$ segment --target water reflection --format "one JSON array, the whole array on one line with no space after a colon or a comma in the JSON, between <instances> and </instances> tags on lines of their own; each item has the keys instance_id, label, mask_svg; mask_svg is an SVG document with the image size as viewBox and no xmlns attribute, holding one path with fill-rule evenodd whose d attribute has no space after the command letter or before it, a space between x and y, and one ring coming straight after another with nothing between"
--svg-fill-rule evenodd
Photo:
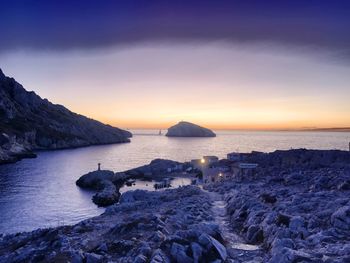
<instances>
[{"instance_id":1,"label":"water reflection","mask_svg":"<svg viewBox=\"0 0 350 263\"><path fill-rule=\"evenodd\" d=\"M154 184L158 182L157 181L151 180L137 180L130 186L124 185L124 186L120 188L120 192L123 193L127 191L139 189L151 191L161 191L168 188L163 188L161 189L155 190ZM181 186L190 185L191 183L191 179L189 178L175 178L171 180L171 185L169 188L177 188Z\"/></svg>"},{"instance_id":2,"label":"water reflection","mask_svg":"<svg viewBox=\"0 0 350 263\"><path fill-rule=\"evenodd\" d=\"M55 151L39 152L38 158L23 160L15 164L4 165L0 166L0 233L7 233L32 230L41 227L54 226L60 224L72 224L92 216L98 215L104 211L92 203L91 198L93 193L81 190L75 185L75 181L82 175L97 168L97 163L102 163L102 168L117 171L122 171L146 164L156 158L162 158L182 161L186 161L206 155L216 155L222 158L229 152L238 150L244 152L253 150L264 151L272 151L276 149L304 148L325 149L340 149L347 150L350 133L308 132L269 132L217 131L217 138L170 138L163 136L149 136L144 134L158 134L158 131L139 131L140 135L133 136L131 143L88 147L84 148ZM137 187L147 189L154 186L138 182ZM135 188L125 188L126 190Z\"/></svg>"}]
</instances>

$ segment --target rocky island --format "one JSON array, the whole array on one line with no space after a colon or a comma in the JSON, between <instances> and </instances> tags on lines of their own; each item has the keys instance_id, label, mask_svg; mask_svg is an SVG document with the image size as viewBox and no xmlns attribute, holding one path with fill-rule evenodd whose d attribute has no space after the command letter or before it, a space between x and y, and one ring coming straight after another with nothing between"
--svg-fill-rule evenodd
<instances>
[{"instance_id":1,"label":"rocky island","mask_svg":"<svg viewBox=\"0 0 350 263\"><path fill-rule=\"evenodd\" d=\"M169 128L167 133L166 136L171 137L215 137L216 135L214 132L209 129L200 126L189 122L182 121L177 124Z\"/></svg>"},{"instance_id":2,"label":"rocky island","mask_svg":"<svg viewBox=\"0 0 350 263\"><path fill-rule=\"evenodd\" d=\"M137 190L125 192L120 196L119 203L109 206L102 215L81 222L72 226L62 226L22 233L0 236L0 262L134 262L139 263L182 262L257 262L280 263L305 262L350 262L350 153L344 151L310 150L301 149L266 153L254 152L240 155L240 164L257 163L255 173L240 177L220 177L219 181L206 183L203 189L196 186L188 186L160 191ZM79 183L94 186L96 176L108 181L119 180L119 176L113 173L104 172L84 176ZM150 172L164 173L157 161L150 165L131 170L128 176L141 176ZM234 164L228 158L212 164L223 169Z\"/></svg>"},{"instance_id":3,"label":"rocky island","mask_svg":"<svg viewBox=\"0 0 350 263\"><path fill-rule=\"evenodd\" d=\"M70 111L61 105L53 104L46 99L43 99L34 93L24 89L22 85L17 82L12 78L6 77L0 68L0 163L14 162L25 157L35 157L34 151L40 149L59 149L104 144L129 142L132 135L130 132L110 126Z\"/></svg>"}]
</instances>

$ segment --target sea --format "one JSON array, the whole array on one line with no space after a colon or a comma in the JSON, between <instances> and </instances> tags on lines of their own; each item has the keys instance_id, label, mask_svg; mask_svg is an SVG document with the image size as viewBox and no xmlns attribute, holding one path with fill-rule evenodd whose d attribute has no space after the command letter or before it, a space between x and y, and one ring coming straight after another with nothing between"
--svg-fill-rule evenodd
<instances>
[{"instance_id":1,"label":"sea","mask_svg":"<svg viewBox=\"0 0 350 263\"><path fill-rule=\"evenodd\" d=\"M81 175L97 169L97 164L101 162L101 168L116 171L122 171L146 164L156 158L162 158L180 161L187 161L200 158L205 155L215 155L221 158L225 158L228 152L246 152L257 151L270 152L278 149L285 150L294 148L321 149L332 149L349 150L350 132L345 132L257 131L216 131L217 137L213 138L169 138L163 135L159 135L159 130L132 130L134 135L130 143L84 147L82 148L51 151L39 151L36 159L25 159L13 164L0 165L0 234L6 234L33 230L39 228L53 227L61 225L74 224L82 220L99 215L104 212L104 208L99 208L90 200L94 192L83 190L76 186L75 182ZM134 187L121 189L122 192L135 188L153 190L151 182L138 182ZM173 187L189 184L189 180L185 178L173 181Z\"/></svg>"}]
</instances>

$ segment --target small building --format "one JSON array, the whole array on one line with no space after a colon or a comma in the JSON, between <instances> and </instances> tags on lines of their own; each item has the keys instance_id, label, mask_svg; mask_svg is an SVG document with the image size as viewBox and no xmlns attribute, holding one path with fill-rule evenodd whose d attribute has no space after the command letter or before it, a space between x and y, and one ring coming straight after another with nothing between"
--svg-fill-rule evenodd
<instances>
[{"instance_id":1,"label":"small building","mask_svg":"<svg viewBox=\"0 0 350 263\"><path fill-rule=\"evenodd\" d=\"M232 164L231 170L234 178L236 178L239 180L247 179L251 179L254 178L256 171L257 166L258 168L258 164L254 163L237 163L233 165Z\"/></svg>"},{"instance_id":2,"label":"small building","mask_svg":"<svg viewBox=\"0 0 350 263\"><path fill-rule=\"evenodd\" d=\"M205 184L219 182L226 180L232 179L234 178L234 174L230 171L222 171L222 169L218 168L208 168L203 170L203 177L202 182Z\"/></svg>"},{"instance_id":3,"label":"small building","mask_svg":"<svg viewBox=\"0 0 350 263\"><path fill-rule=\"evenodd\" d=\"M192 159L190 163L193 168L201 170L207 166L207 164L206 164L204 159Z\"/></svg>"},{"instance_id":4,"label":"small building","mask_svg":"<svg viewBox=\"0 0 350 263\"><path fill-rule=\"evenodd\" d=\"M232 162L227 160L228 159L224 159L220 160L211 164L210 167L213 168L217 168L221 170L223 172L227 172L231 171L231 168Z\"/></svg>"},{"instance_id":5,"label":"small building","mask_svg":"<svg viewBox=\"0 0 350 263\"><path fill-rule=\"evenodd\" d=\"M198 169L202 171L204 169L208 168L211 164L216 162L218 161L218 157L216 156L204 156L200 159L192 159L190 163L192 167Z\"/></svg>"},{"instance_id":6,"label":"small building","mask_svg":"<svg viewBox=\"0 0 350 263\"><path fill-rule=\"evenodd\" d=\"M227 159L231 161L241 161L241 154L237 152L231 152L233 153L228 153L227 155Z\"/></svg>"},{"instance_id":7,"label":"small building","mask_svg":"<svg viewBox=\"0 0 350 263\"><path fill-rule=\"evenodd\" d=\"M239 165L238 165L240 169L254 169L258 167L258 164L254 163L239 163Z\"/></svg>"},{"instance_id":8,"label":"small building","mask_svg":"<svg viewBox=\"0 0 350 263\"><path fill-rule=\"evenodd\" d=\"M216 168L208 168L203 170L203 182L204 184L208 183L212 183L217 182L222 179L223 179L223 174L220 169Z\"/></svg>"},{"instance_id":9,"label":"small building","mask_svg":"<svg viewBox=\"0 0 350 263\"><path fill-rule=\"evenodd\" d=\"M211 164L218 161L220 159L216 156L203 156L204 161L209 164Z\"/></svg>"}]
</instances>

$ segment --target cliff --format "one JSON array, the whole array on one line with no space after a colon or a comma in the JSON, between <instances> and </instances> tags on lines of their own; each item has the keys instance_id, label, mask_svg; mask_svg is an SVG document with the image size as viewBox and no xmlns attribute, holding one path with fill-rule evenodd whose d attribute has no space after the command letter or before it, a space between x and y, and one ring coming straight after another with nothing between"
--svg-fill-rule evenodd
<instances>
[{"instance_id":1,"label":"cliff","mask_svg":"<svg viewBox=\"0 0 350 263\"><path fill-rule=\"evenodd\" d=\"M129 138L133 135L130 132L110 126L78 114L72 112L63 106L51 103L47 99L43 99L32 91L30 92L24 89L22 85L17 82L12 78L6 77L0 69L0 163L11 162L16 161L23 157L30 157L35 156L31 151L39 149L58 149L103 144L120 143L129 142Z\"/></svg>"},{"instance_id":2,"label":"cliff","mask_svg":"<svg viewBox=\"0 0 350 263\"><path fill-rule=\"evenodd\" d=\"M171 137L215 137L216 135L214 132L208 129L189 122L186 122L182 121L177 124L169 128L167 133L166 136Z\"/></svg>"}]
</instances>

